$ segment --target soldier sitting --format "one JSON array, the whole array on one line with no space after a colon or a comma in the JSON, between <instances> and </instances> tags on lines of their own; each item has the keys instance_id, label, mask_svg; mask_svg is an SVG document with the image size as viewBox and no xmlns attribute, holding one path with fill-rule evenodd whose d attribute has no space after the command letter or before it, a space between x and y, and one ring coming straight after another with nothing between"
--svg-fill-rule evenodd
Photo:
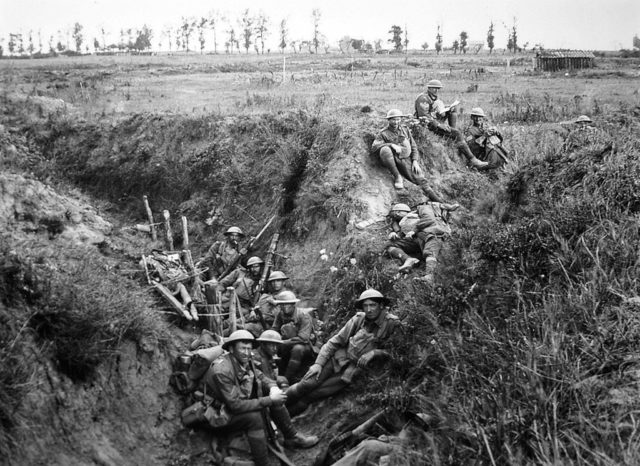
<instances>
[{"instance_id":1,"label":"soldier sitting","mask_svg":"<svg viewBox=\"0 0 640 466\"><path fill-rule=\"evenodd\" d=\"M481 107L476 107L472 109L470 115L473 123L465 129L466 142L473 153L479 160L487 162L489 164L487 168L495 168L503 166L508 160L508 153L502 144L503 140L502 134L494 127L485 128L484 124L486 116Z\"/></svg>"},{"instance_id":2,"label":"soldier sitting","mask_svg":"<svg viewBox=\"0 0 640 466\"><path fill-rule=\"evenodd\" d=\"M239 241L246 236L239 227L232 226L224 233L225 239L214 242L200 262L208 268L208 280L217 279L234 264L238 264L241 256L248 252L240 248Z\"/></svg>"},{"instance_id":3,"label":"soldier sitting","mask_svg":"<svg viewBox=\"0 0 640 466\"><path fill-rule=\"evenodd\" d=\"M462 134L457 128L457 112L455 104L447 108L438 95L439 89L442 88L442 83L436 79L432 79L427 84L427 92L419 94L415 102L415 117L427 122L427 128L434 133L447 139L454 141L460 153L467 158L468 162L474 167L480 169L488 167L488 163L478 160L471 151ZM430 199L435 201L442 202L437 199Z\"/></svg>"},{"instance_id":4,"label":"soldier sitting","mask_svg":"<svg viewBox=\"0 0 640 466\"><path fill-rule=\"evenodd\" d=\"M363 310L352 317L341 330L323 345L314 363L309 369L301 381L291 386L286 392L288 397L287 405L292 416L303 412L311 402L334 395L352 382L353 378L359 376L374 358L387 357L389 353L379 346L388 339L400 324L399 319L384 308L388 301L378 290L370 289L363 292L355 302L355 307Z\"/></svg>"},{"instance_id":5,"label":"soldier sitting","mask_svg":"<svg viewBox=\"0 0 640 466\"><path fill-rule=\"evenodd\" d=\"M447 204L428 202L417 206L417 211L413 211L405 204L398 204L394 205L389 215L392 220L392 231L388 237L390 241L386 247L386 251L389 256L400 261L399 272L406 272L418 265L422 258L425 262L426 275L422 279L428 281L432 280L438 256L444 242L451 232L448 222L449 212L459 209L459 204Z\"/></svg>"},{"instance_id":6,"label":"soldier sitting","mask_svg":"<svg viewBox=\"0 0 640 466\"><path fill-rule=\"evenodd\" d=\"M282 343L282 337L276 330L266 330L256 340L259 344L258 349L254 351L254 360L257 368L259 369L269 378L276 381L279 388L283 389L288 388L289 384L288 380L283 376L279 376L278 361L278 351Z\"/></svg>"},{"instance_id":7,"label":"soldier sitting","mask_svg":"<svg viewBox=\"0 0 640 466\"><path fill-rule=\"evenodd\" d=\"M378 134L373 142L371 149L372 154L378 154L382 164L394 176L394 188L399 189L404 189L403 177L409 181L420 186L425 195L430 199L436 201L441 201L441 197L429 186L419 162L419 154L417 146L409 129L400 123L403 116L401 110L393 109L387 112L388 126Z\"/></svg>"},{"instance_id":8,"label":"soldier sitting","mask_svg":"<svg viewBox=\"0 0 640 466\"><path fill-rule=\"evenodd\" d=\"M319 439L315 436L306 436L297 432L284 405L287 397L277 386L275 381L265 376L252 362L253 335L245 330L238 330L229 336L222 347L229 352L220 357L210 366L205 377L205 383L215 399L222 402L231 415L224 428L225 432L234 431L242 431L246 433L254 463L258 466L268 466L273 464L269 456L268 445L265 433L265 426L261 410L268 409L272 419L280 429L284 437L285 446L296 448L309 448L318 443Z\"/></svg>"},{"instance_id":9,"label":"soldier sitting","mask_svg":"<svg viewBox=\"0 0 640 466\"><path fill-rule=\"evenodd\" d=\"M299 301L293 292L286 290L279 293L275 298L279 309L273 325L273 329L279 332L283 338L279 353L286 365L285 377L292 384L304 360L310 357L314 354L314 346L317 337L314 329L312 317L308 313L298 309L296 305Z\"/></svg>"},{"instance_id":10,"label":"soldier sitting","mask_svg":"<svg viewBox=\"0 0 640 466\"><path fill-rule=\"evenodd\" d=\"M272 271L269 275L267 282L268 292L261 295L256 305L262 314L266 323L269 328L273 325L274 320L278 312L278 306L275 300L275 296L284 289L285 281L289 279L282 271Z\"/></svg>"}]
</instances>

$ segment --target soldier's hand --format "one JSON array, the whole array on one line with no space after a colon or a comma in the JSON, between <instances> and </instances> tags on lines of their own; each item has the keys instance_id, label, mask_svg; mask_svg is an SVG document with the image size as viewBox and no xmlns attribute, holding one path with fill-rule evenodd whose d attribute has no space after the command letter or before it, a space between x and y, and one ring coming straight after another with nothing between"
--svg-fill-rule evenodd
<instances>
[{"instance_id":1,"label":"soldier's hand","mask_svg":"<svg viewBox=\"0 0 640 466\"><path fill-rule=\"evenodd\" d=\"M373 351L369 351L360 357L356 365L360 368L365 368L373 358L374 357L374 353Z\"/></svg>"},{"instance_id":2,"label":"soldier's hand","mask_svg":"<svg viewBox=\"0 0 640 466\"><path fill-rule=\"evenodd\" d=\"M279 390L281 391L273 391L269 396L273 404L280 405L285 403L287 399L287 395L283 391Z\"/></svg>"},{"instance_id":3,"label":"soldier's hand","mask_svg":"<svg viewBox=\"0 0 640 466\"><path fill-rule=\"evenodd\" d=\"M415 232L414 231L410 231L405 234L405 236L408 238L413 238L415 234Z\"/></svg>"},{"instance_id":4,"label":"soldier's hand","mask_svg":"<svg viewBox=\"0 0 640 466\"><path fill-rule=\"evenodd\" d=\"M402 147L400 145L396 144L391 144L391 146L394 152L398 153L398 154L402 152Z\"/></svg>"},{"instance_id":5,"label":"soldier's hand","mask_svg":"<svg viewBox=\"0 0 640 466\"><path fill-rule=\"evenodd\" d=\"M422 170L418 162L419 161L413 161L412 164L412 172L416 175L422 175Z\"/></svg>"},{"instance_id":6,"label":"soldier's hand","mask_svg":"<svg viewBox=\"0 0 640 466\"><path fill-rule=\"evenodd\" d=\"M394 241L392 240L396 240L398 238L398 234L396 232L392 232L388 234L388 239Z\"/></svg>"},{"instance_id":7,"label":"soldier's hand","mask_svg":"<svg viewBox=\"0 0 640 466\"><path fill-rule=\"evenodd\" d=\"M317 380L322 370L322 367L318 364L313 364L308 370L306 374L304 375L303 380L306 379L314 378Z\"/></svg>"},{"instance_id":8,"label":"soldier's hand","mask_svg":"<svg viewBox=\"0 0 640 466\"><path fill-rule=\"evenodd\" d=\"M275 299L271 296L269 296L266 300L267 303L273 306L276 306L277 304Z\"/></svg>"},{"instance_id":9,"label":"soldier's hand","mask_svg":"<svg viewBox=\"0 0 640 466\"><path fill-rule=\"evenodd\" d=\"M433 130L437 128L437 124L435 120L431 119L427 122L427 127L431 130Z\"/></svg>"},{"instance_id":10,"label":"soldier's hand","mask_svg":"<svg viewBox=\"0 0 640 466\"><path fill-rule=\"evenodd\" d=\"M239 253L244 256L245 255L246 255L248 251L247 252L247 248L244 247L239 250Z\"/></svg>"}]
</instances>

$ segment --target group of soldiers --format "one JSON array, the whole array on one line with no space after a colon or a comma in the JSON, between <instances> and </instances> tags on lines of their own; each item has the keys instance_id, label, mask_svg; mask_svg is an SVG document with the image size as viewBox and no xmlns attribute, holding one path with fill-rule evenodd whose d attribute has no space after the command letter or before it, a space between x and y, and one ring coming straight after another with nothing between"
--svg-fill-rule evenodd
<instances>
[{"instance_id":1,"label":"group of soldiers","mask_svg":"<svg viewBox=\"0 0 640 466\"><path fill-rule=\"evenodd\" d=\"M456 203L446 203L442 196L433 189L425 176L420 163L420 155L410 127L424 127L433 134L455 143L458 152L463 155L471 166L480 170L497 169L509 161L509 154L503 145L504 137L495 127L485 125L486 115L482 108L476 107L470 111L471 123L463 132L457 128L458 117L457 102L449 106L445 105L438 95L442 85L441 81L434 79L427 83L427 91L418 95L415 101L415 111L408 126L402 121L410 117L397 109L390 109L386 116L388 126L376 135L370 151L378 157L381 163L392 174L394 187L398 190L404 190L404 180L408 181L420 187L427 200L413 209L404 203L395 203L388 215L392 230L389 234L389 242L385 250L390 257L399 260L399 272L407 273L424 260L426 273L418 279L428 282L432 280L439 252L451 231L448 222L450 213L461 207ZM588 131L592 122L586 115L582 115L574 122L579 131Z\"/></svg>"}]
</instances>

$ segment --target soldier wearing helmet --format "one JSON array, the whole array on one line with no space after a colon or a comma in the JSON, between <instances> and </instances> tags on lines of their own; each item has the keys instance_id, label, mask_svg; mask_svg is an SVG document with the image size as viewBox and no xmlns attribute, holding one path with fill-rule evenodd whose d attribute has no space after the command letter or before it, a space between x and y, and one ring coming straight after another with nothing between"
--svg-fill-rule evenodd
<instances>
[{"instance_id":1,"label":"soldier wearing helmet","mask_svg":"<svg viewBox=\"0 0 640 466\"><path fill-rule=\"evenodd\" d=\"M202 260L201 263L208 268L207 274L209 280L217 280L233 263L238 263L241 256L247 253L243 250L238 243L246 236L238 226L231 226L224 233L225 239L217 241L211 246Z\"/></svg>"},{"instance_id":2,"label":"soldier wearing helmet","mask_svg":"<svg viewBox=\"0 0 640 466\"><path fill-rule=\"evenodd\" d=\"M459 152L466 158L470 165L478 169L487 168L488 164L477 159L471 151L466 142L461 131L456 128L457 124L457 114L456 105L446 107L442 100L438 96L439 90L443 87L441 82L436 79L432 79L427 84L427 92L419 94L415 102L415 117L425 121L429 130L438 135L450 140L454 141Z\"/></svg>"},{"instance_id":3,"label":"soldier wearing helmet","mask_svg":"<svg viewBox=\"0 0 640 466\"><path fill-rule=\"evenodd\" d=\"M230 335L222 345L229 352L222 355L211 365L205 376L206 386L215 399L224 404L231 416L224 428L225 432L241 431L246 433L254 464L261 466L267 466L271 464L261 408L269 408L270 415L285 437L285 446L297 448L310 448L318 442L318 438L314 436L306 436L297 432L284 405L287 397L277 386L276 382L268 377L252 363L252 349L255 341L253 335L245 330L237 330Z\"/></svg>"},{"instance_id":4,"label":"soldier wearing helmet","mask_svg":"<svg viewBox=\"0 0 640 466\"><path fill-rule=\"evenodd\" d=\"M508 160L508 153L502 144L504 138L500 132L494 127L485 128L485 122L486 116L484 111L480 107L476 107L471 110L470 114L472 123L465 130L466 141L470 149L479 160L487 162L489 164L488 168L495 168L503 166Z\"/></svg>"},{"instance_id":5,"label":"soldier wearing helmet","mask_svg":"<svg viewBox=\"0 0 640 466\"><path fill-rule=\"evenodd\" d=\"M420 157L417 146L409 129L400 123L404 115L400 110L392 109L387 114L388 125L376 137L372 144L371 152L378 155L383 166L388 169L394 179L394 188L399 189L404 189L404 183L403 178L419 186L428 198L435 201L442 201L441 197L432 189L424 175L419 162Z\"/></svg>"},{"instance_id":6,"label":"soldier wearing helmet","mask_svg":"<svg viewBox=\"0 0 640 466\"><path fill-rule=\"evenodd\" d=\"M361 294L354 304L359 311L330 339L323 345L314 363L309 369L301 381L293 385L286 391L288 408L292 416L301 413L311 402L334 395L352 382L353 378L362 374L374 359L388 357L388 352L380 347L396 330L400 325L398 318L386 310L387 298L375 289L368 289Z\"/></svg>"},{"instance_id":7,"label":"soldier wearing helmet","mask_svg":"<svg viewBox=\"0 0 640 466\"><path fill-rule=\"evenodd\" d=\"M279 360L278 353L282 343L282 337L276 330L270 329L263 332L255 341L260 345L254 352L254 361L257 367L269 378L276 381L280 388L288 388L289 384L287 379L279 374L278 364Z\"/></svg>"},{"instance_id":8,"label":"soldier wearing helmet","mask_svg":"<svg viewBox=\"0 0 640 466\"><path fill-rule=\"evenodd\" d=\"M458 209L460 204L446 204L434 202L427 202L418 206L416 210L411 210L407 204L397 204L393 206L389 214L392 230L388 236L389 242L386 246L385 251L390 257L400 261L399 272L408 272L419 264L421 259L425 261L426 275L421 279L431 281L439 253L444 243L452 231L448 223L450 212Z\"/></svg>"},{"instance_id":9,"label":"soldier wearing helmet","mask_svg":"<svg viewBox=\"0 0 640 466\"><path fill-rule=\"evenodd\" d=\"M246 265L246 269L240 267L236 269L217 283L216 290L225 296L222 303L224 307L228 306L229 296L227 292L227 288L233 287L241 307L243 316L245 320L245 329L250 330L254 335L258 335L264 330L255 315L252 315L253 304L256 300L260 278L264 261L256 255L248 259Z\"/></svg>"},{"instance_id":10,"label":"soldier wearing helmet","mask_svg":"<svg viewBox=\"0 0 640 466\"><path fill-rule=\"evenodd\" d=\"M289 279L283 271L271 271L267 280L267 292L261 295L256 305L260 310L268 326L271 327L278 312L278 306L275 300L275 295L283 291L284 287L285 281Z\"/></svg>"},{"instance_id":11,"label":"soldier wearing helmet","mask_svg":"<svg viewBox=\"0 0 640 466\"><path fill-rule=\"evenodd\" d=\"M285 376L290 383L294 382L303 362L314 354L315 344L317 339L310 310L299 309L296 305L299 301L293 292L285 290L275 296L275 301L279 308L272 327L282 335L283 339L279 354L282 358L285 369Z\"/></svg>"}]
</instances>

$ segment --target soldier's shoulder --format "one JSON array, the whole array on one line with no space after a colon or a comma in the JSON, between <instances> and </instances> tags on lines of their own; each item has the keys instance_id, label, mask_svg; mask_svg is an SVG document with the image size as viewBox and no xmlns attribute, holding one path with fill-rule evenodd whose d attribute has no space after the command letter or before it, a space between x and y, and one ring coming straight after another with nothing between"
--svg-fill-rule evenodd
<instances>
[{"instance_id":1,"label":"soldier's shoulder","mask_svg":"<svg viewBox=\"0 0 640 466\"><path fill-rule=\"evenodd\" d=\"M416 96L416 100L424 100L426 97L424 92L421 93Z\"/></svg>"},{"instance_id":2,"label":"soldier's shoulder","mask_svg":"<svg viewBox=\"0 0 640 466\"><path fill-rule=\"evenodd\" d=\"M232 365L231 361L229 358L229 353L225 353L213 361L212 366L215 371L223 371L233 366Z\"/></svg>"},{"instance_id":3,"label":"soldier's shoulder","mask_svg":"<svg viewBox=\"0 0 640 466\"><path fill-rule=\"evenodd\" d=\"M361 311L360 311L356 312L356 313L353 318L361 318L365 316L365 312Z\"/></svg>"}]
</instances>

